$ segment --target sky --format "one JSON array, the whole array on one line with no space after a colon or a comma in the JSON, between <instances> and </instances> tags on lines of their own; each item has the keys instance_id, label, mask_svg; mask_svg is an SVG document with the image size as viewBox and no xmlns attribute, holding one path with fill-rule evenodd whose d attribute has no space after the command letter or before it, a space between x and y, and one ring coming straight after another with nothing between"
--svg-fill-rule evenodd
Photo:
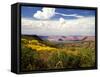
<instances>
[{"instance_id":1,"label":"sky","mask_svg":"<svg viewBox=\"0 0 100 77\"><path fill-rule=\"evenodd\" d=\"M22 6L21 9L21 32L22 34L33 35L50 36L54 35L57 36L94 36L95 34L95 10L89 10L75 9L59 8L42 7L30 7Z\"/></svg>"}]
</instances>

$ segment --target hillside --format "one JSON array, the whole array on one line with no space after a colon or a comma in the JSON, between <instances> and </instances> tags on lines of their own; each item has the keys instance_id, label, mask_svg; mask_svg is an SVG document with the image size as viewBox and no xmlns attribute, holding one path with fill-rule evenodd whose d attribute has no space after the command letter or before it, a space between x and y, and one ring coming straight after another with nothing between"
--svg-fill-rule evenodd
<instances>
[{"instance_id":1,"label":"hillside","mask_svg":"<svg viewBox=\"0 0 100 77\"><path fill-rule=\"evenodd\" d=\"M71 43L64 42L66 43L61 42L57 44L54 43L56 42L50 42L52 41L45 40L38 36L34 35L22 35L21 42L21 67L22 71L39 70L46 69L44 70L52 69L56 69L71 68L88 67L93 67L95 64L95 43L94 41L76 42ZM84 39L83 40L89 39L90 41L90 38L86 38ZM44 37L42 38L48 39L48 37ZM62 38L66 38L67 37L62 36ZM56 38L54 39L59 39L57 38ZM92 40L92 37L91 38Z\"/></svg>"}]
</instances>

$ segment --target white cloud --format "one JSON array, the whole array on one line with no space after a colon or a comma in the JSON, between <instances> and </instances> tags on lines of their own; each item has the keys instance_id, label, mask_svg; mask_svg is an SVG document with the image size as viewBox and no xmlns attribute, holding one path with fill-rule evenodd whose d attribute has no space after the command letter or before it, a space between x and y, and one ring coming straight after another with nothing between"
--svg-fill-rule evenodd
<instances>
[{"instance_id":1,"label":"white cloud","mask_svg":"<svg viewBox=\"0 0 100 77\"><path fill-rule=\"evenodd\" d=\"M85 17L80 15L74 14L67 14L57 13L56 11L56 14L64 16L72 16L78 18L80 18Z\"/></svg>"},{"instance_id":2,"label":"white cloud","mask_svg":"<svg viewBox=\"0 0 100 77\"><path fill-rule=\"evenodd\" d=\"M60 24L61 23L65 22L65 19L61 17L59 20Z\"/></svg>"},{"instance_id":3,"label":"white cloud","mask_svg":"<svg viewBox=\"0 0 100 77\"><path fill-rule=\"evenodd\" d=\"M68 20L63 19L65 18L61 18L58 20L53 21L55 20L33 20L22 18L22 34L32 34L43 35L47 36L45 35L62 35L66 36L73 35L94 35L95 33L95 17L85 17L81 18Z\"/></svg>"},{"instance_id":4,"label":"white cloud","mask_svg":"<svg viewBox=\"0 0 100 77\"><path fill-rule=\"evenodd\" d=\"M57 9L53 8L48 8L44 7L42 10L38 10L34 15L33 13L33 17L37 18L38 19L49 19L55 15L57 14L63 16L70 16L78 18L80 18L85 17L80 15L74 14L65 14L59 13L55 11Z\"/></svg>"},{"instance_id":5,"label":"white cloud","mask_svg":"<svg viewBox=\"0 0 100 77\"><path fill-rule=\"evenodd\" d=\"M38 19L49 19L55 15L55 8L43 8L42 11L38 11L32 16Z\"/></svg>"}]
</instances>

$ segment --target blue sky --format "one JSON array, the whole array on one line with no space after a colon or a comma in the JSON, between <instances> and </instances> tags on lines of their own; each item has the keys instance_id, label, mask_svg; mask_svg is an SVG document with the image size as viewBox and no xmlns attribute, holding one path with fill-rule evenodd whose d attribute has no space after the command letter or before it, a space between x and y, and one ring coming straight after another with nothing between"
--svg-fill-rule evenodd
<instances>
[{"instance_id":1,"label":"blue sky","mask_svg":"<svg viewBox=\"0 0 100 77\"><path fill-rule=\"evenodd\" d=\"M22 20L21 18L22 24L22 34L36 35L40 35L43 36L43 35L47 36L51 36L53 35L58 36L56 35L61 36L95 36L95 10L88 10L72 9L68 9L58 8L42 7L30 7L22 6L21 10L21 14Z\"/></svg>"},{"instance_id":2,"label":"blue sky","mask_svg":"<svg viewBox=\"0 0 100 77\"><path fill-rule=\"evenodd\" d=\"M52 17L50 18L51 20L54 19L60 19L58 18L63 17L65 19L75 19L78 17L72 16L62 16L61 14L69 14L67 15L73 14L77 14L77 15L86 17L91 16L95 16L95 10L87 10L73 9L69 9L65 8L67 9L61 8L56 8L55 11L56 13L60 13L60 14L56 14ZM42 8L44 7L31 7L27 6L26 8L26 6L22 6L21 10L21 14L22 18L29 18L36 19L36 18L32 16L38 11L42 11Z\"/></svg>"}]
</instances>

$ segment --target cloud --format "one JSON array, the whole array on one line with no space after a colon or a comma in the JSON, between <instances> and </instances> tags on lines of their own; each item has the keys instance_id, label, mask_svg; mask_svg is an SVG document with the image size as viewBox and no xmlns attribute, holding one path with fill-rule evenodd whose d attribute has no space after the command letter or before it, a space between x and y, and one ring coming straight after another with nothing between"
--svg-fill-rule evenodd
<instances>
[{"instance_id":1,"label":"cloud","mask_svg":"<svg viewBox=\"0 0 100 77\"><path fill-rule=\"evenodd\" d=\"M38 19L49 19L55 15L55 8L43 8L42 11L38 11L32 16Z\"/></svg>"},{"instance_id":2,"label":"cloud","mask_svg":"<svg viewBox=\"0 0 100 77\"><path fill-rule=\"evenodd\" d=\"M60 24L65 24L66 22L66 20L65 19L61 17L59 20L59 24L62 25Z\"/></svg>"},{"instance_id":3,"label":"cloud","mask_svg":"<svg viewBox=\"0 0 100 77\"><path fill-rule=\"evenodd\" d=\"M53 17L55 15L68 16L77 17L75 18L80 18L85 17L80 15L74 14L67 14L59 13L55 11L57 9L53 8L44 8L46 7L42 8L42 10L38 10L34 15L33 13L33 17L35 17L37 19L44 19L42 20L47 19L49 19Z\"/></svg>"},{"instance_id":4,"label":"cloud","mask_svg":"<svg viewBox=\"0 0 100 77\"><path fill-rule=\"evenodd\" d=\"M88 36L95 35L95 17L82 17L84 18L73 19L67 20L63 18L61 18L58 20L35 20L22 18L22 34L31 34L35 35L34 34L47 36L52 35L67 36L73 35L76 36L74 35Z\"/></svg>"},{"instance_id":5,"label":"cloud","mask_svg":"<svg viewBox=\"0 0 100 77\"><path fill-rule=\"evenodd\" d=\"M56 11L56 14L64 16L70 16L78 18L80 18L85 17L80 15L74 14L67 14L57 13Z\"/></svg>"}]
</instances>

